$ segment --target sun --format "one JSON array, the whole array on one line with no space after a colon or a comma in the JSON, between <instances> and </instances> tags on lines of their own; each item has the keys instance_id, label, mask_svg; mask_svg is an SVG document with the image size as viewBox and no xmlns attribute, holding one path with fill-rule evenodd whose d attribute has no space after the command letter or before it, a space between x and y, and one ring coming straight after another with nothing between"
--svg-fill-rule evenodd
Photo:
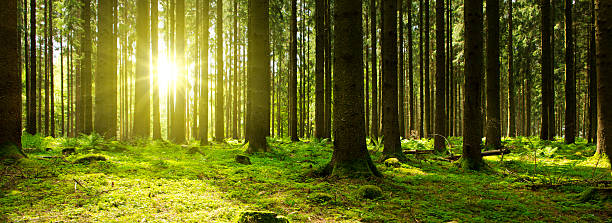
<instances>
[{"instance_id":1,"label":"sun","mask_svg":"<svg viewBox=\"0 0 612 223\"><path fill-rule=\"evenodd\" d=\"M164 85L172 81L176 78L176 74L177 70L175 64L167 60L162 60L165 58L160 58L159 62L157 64L157 74L159 85Z\"/></svg>"}]
</instances>

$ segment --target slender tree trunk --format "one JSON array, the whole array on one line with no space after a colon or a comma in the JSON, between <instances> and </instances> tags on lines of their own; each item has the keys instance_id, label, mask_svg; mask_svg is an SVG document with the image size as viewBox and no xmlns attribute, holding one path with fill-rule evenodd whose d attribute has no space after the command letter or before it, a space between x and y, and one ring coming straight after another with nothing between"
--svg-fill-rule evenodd
<instances>
[{"instance_id":1,"label":"slender tree trunk","mask_svg":"<svg viewBox=\"0 0 612 223\"><path fill-rule=\"evenodd\" d=\"M487 55L486 78L487 114L486 145L495 148L501 147L500 98L500 72L499 49L499 20L500 16L499 9L499 0L488 0L486 13L487 23L487 38L486 43Z\"/></svg>"},{"instance_id":2,"label":"slender tree trunk","mask_svg":"<svg viewBox=\"0 0 612 223\"><path fill-rule=\"evenodd\" d=\"M44 0L44 24L43 28L44 36L43 34L44 42L44 48L42 49L44 54L44 114L44 136L50 136L50 124L49 126L50 120L49 114L50 112L49 108L50 102L50 91L49 87L50 83L49 76L49 62L50 64L49 55L49 34L50 36L49 29L49 15L48 17L49 11L49 0Z\"/></svg>"},{"instance_id":3,"label":"slender tree trunk","mask_svg":"<svg viewBox=\"0 0 612 223\"><path fill-rule=\"evenodd\" d=\"M512 1L508 1L508 130L507 137L514 137L517 135L516 132L516 95L515 91L516 79L513 67L514 52L513 39L513 10Z\"/></svg>"},{"instance_id":4,"label":"slender tree trunk","mask_svg":"<svg viewBox=\"0 0 612 223\"><path fill-rule=\"evenodd\" d=\"M332 56L331 33L331 29L330 4L330 0L325 0L324 31L325 32L324 36L325 48L324 46L325 58L325 91L324 122L325 123L324 130L324 138L328 138L331 139L332 118L332 67L331 60Z\"/></svg>"},{"instance_id":5,"label":"slender tree trunk","mask_svg":"<svg viewBox=\"0 0 612 223\"><path fill-rule=\"evenodd\" d=\"M435 91L436 95L435 100L436 105L435 108L435 126L434 149L439 153L444 152L445 148L446 132L445 121L446 117L445 106L445 75L446 77L445 68L445 43L444 38L445 34L444 9L444 0L436 0L436 77L436 85Z\"/></svg>"},{"instance_id":6,"label":"slender tree trunk","mask_svg":"<svg viewBox=\"0 0 612 223\"><path fill-rule=\"evenodd\" d=\"M413 32L412 15L412 0L408 0L407 6L408 10L407 13L408 19L407 17L408 22L407 27L408 27L407 31L408 41L408 75L409 93L408 91L409 97L409 125L407 138L412 136L412 131L416 130L415 110L414 105L415 107L414 81L413 76L413 35L412 30Z\"/></svg>"},{"instance_id":7,"label":"slender tree trunk","mask_svg":"<svg viewBox=\"0 0 612 223\"><path fill-rule=\"evenodd\" d=\"M81 121L82 121L82 133L89 134L92 132L92 91L91 87L92 81L91 61L92 43L90 24L90 10L91 12L90 4L90 0L82 0L82 7L81 18L83 22L83 30L81 46L83 54L81 58L81 63L80 84L82 101L82 113L83 113Z\"/></svg>"},{"instance_id":8,"label":"slender tree trunk","mask_svg":"<svg viewBox=\"0 0 612 223\"><path fill-rule=\"evenodd\" d=\"M49 37L48 35L49 43L48 52L49 58L48 57L49 65L49 93L50 119L51 117L50 124L50 136L55 137L55 108L54 103L55 99L54 88L54 80L53 57L54 52L53 43L53 37L54 33L53 24L53 4L52 0L49 0L49 26L48 24L49 31Z\"/></svg>"},{"instance_id":9,"label":"slender tree trunk","mask_svg":"<svg viewBox=\"0 0 612 223\"><path fill-rule=\"evenodd\" d=\"M576 74L574 68L574 48L573 27L572 12L573 0L565 0L565 45L566 49L565 54L565 73L566 71L565 96L566 101L565 110L565 143L570 144L575 143L576 131Z\"/></svg>"},{"instance_id":10,"label":"slender tree trunk","mask_svg":"<svg viewBox=\"0 0 612 223\"><path fill-rule=\"evenodd\" d=\"M405 89L404 66L404 38L403 25L404 27L403 18L403 0L397 0L398 10L398 56L398 67L397 71L398 79L398 117L400 136L407 138L405 123L405 97L404 93Z\"/></svg>"},{"instance_id":11,"label":"slender tree trunk","mask_svg":"<svg viewBox=\"0 0 612 223\"><path fill-rule=\"evenodd\" d=\"M152 94L153 132L153 139L161 139L160 111L159 98L159 74L157 69L158 67L158 0L151 0L151 46L152 55L151 59L152 63L152 71L151 73L153 77L152 88Z\"/></svg>"},{"instance_id":12,"label":"slender tree trunk","mask_svg":"<svg viewBox=\"0 0 612 223\"><path fill-rule=\"evenodd\" d=\"M234 70L233 75L233 97L232 128L232 136L235 140L239 138L238 129L238 117L239 119L238 110L238 81L238 51L239 53L238 46L238 32L239 34L238 21L239 16L238 13L238 0L234 0L234 11L235 15L234 20L234 37L233 44L234 62L233 66Z\"/></svg>"},{"instance_id":13,"label":"slender tree trunk","mask_svg":"<svg viewBox=\"0 0 612 223\"><path fill-rule=\"evenodd\" d=\"M431 133L433 133L432 119L431 117L432 111L432 107L431 103L432 99L430 85L431 87L430 76L430 40L430 27L429 4L430 6L429 0L425 0L424 5L424 23L425 21L424 30L424 65L424 81L425 89L424 87L425 95L425 130L424 128L425 133L424 137L429 138Z\"/></svg>"},{"instance_id":14,"label":"slender tree trunk","mask_svg":"<svg viewBox=\"0 0 612 223\"><path fill-rule=\"evenodd\" d=\"M216 91L215 119L215 141L222 142L224 138L224 107L223 77L224 73L223 68L224 67L223 60L223 35L222 37L223 29L223 0L217 0L217 19L216 30L217 52L216 57L217 78L215 87Z\"/></svg>"},{"instance_id":15,"label":"slender tree trunk","mask_svg":"<svg viewBox=\"0 0 612 223\"><path fill-rule=\"evenodd\" d=\"M30 61L29 83L28 106L27 119L26 130L28 133L33 135L37 133L37 119L36 105L37 99L36 94L37 72L36 68L37 68L36 41L36 0L30 0L30 50Z\"/></svg>"},{"instance_id":16,"label":"slender tree trunk","mask_svg":"<svg viewBox=\"0 0 612 223\"><path fill-rule=\"evenodd\" d=\"M297 84L297 0L292 0L291 3L290 35L290 48L289 55L290 53L289 78L289 83L288 87L289 93L289 121L288 125L289 135L292 141L299 141L298 133L297 128Z\"/></svg>"},{"instance_id":17,"label":"slender tree trunk","mask_svg":"<svg viewBox=\"0 0 612 223\"><path fill-rule=\"evenodd\" d=\"M150 69L149 65L150 57L150 53L149 49L150 43L150 28L149 30L150 22L149 16L150 0L137 0L136 5L137 10L136 27L137 43L136 62L136 77L135 86L136 90L135 95L135 110L133 136L146 138L150 137L150 92L149 88L150 76Z\"/></svg>"},{"instance_id":18,"label":"slender tree trunk","mask_svg":"<svg viewBox=\"0 0 612 223\"><path fill-rule=\"evenodd\" d=\"M325 103L324 86L325 59L325 55L324 51L325 47L324 37L325 15L324 11L325 9L324 0L315 0L315 30L316 28L315 52L316 56L315 61L315 138L320 139L324 138L325 123L324 122L324 107Z\"/></svg>"},{"instance_id":19,"label":"slender tree trunk","mask_svg":"<svg viewBox=\"0 0 612 223\"><path fill-rule=\"evenodd\" d=\"M606 100L612 98L612 77L610 74L612 71L611 67L608 65L612 63L610 55L612 54L612 44L609 39L612 39L612 2L603 0L595 0L595 9L596 19L595 28L596 32L597 68L598 109L598 127L597 146L599 151L605 151L612 163L612 138L607 136L609 129L612 125L612 109Z\"/></svg>"},{"instance_id":20,"label":"slender tree trunk","mask_svg":"<svg viewBox=\"0 0 612 223\"><path fill-rule=\"evenodd\" d=\"M589 87L589 131L588 142L596 142L597 140L597 91L596 52L596 48L595 27L594 29L595 21L595 0L591 0L591 16L590 20L592 26L589 26L589 45L588 60L587 67L588 65ZM603 151L596 151L600 153Z\"/></svg>"},{"instance_id":21,"label":"slender tree trunk","mask_svg":"<svg viewBox=\"0 0 612 223\"><path fill-rule=\"evenodd\" d=\"M378 88L377 53L377 39L376 35L377 31L376 24L376 0L370 0L370 33L372 54L371 55L371 74L372 96L372 110L371 131L370 135L372 140L377 140L379 136L379 120L378 105L379 107L378 98Z\"/></svg>"},{"instance_id":22,"label":"slender tree trunk","mask_svg":"<svg viewBox=\"0 0 612 223\"><path fill-rule=\"evenodd\" d=\"M336 23L335 48L336 59L334 61L336 70L334 82L334 135L334 150L331 161L326 168L328 174L341 177L354 177L381 176L374 165L367 150L365 138L363 110L362 103L353 103L363 101L363 93L362 40L361 0L336 0L334 5L336 10L334 14ZM391 99L397 101L395 97ZM397 114L397 109L393 113Z\"/></svg>"},{"instance_id":23,"label":"slender tree trunk","mask_svg":"<svg viewBox=\"0 0 612 223\"><path fill-rule=\"evenodd\" d=\"M419 123L420 121L419 128L419 138L424 138L426 133L425 134L425 130L424 105L425 107L424 98L424 77L423 79L424 73L424 53L423 51L424 47L423 36L425 31L423 25L423 0L419 0L419 98L420 104L419 102L420 107L419 112L420 110Z\"/></svg>"},{"instance_id":24,"label":"slender tree trunk","mask_svg":"<svg viewBox=\"0 0 612 223\"><path fill-rule=\"evenodd\" d=\"M208 108L209 110L208 101L208 69L209 31L208 32L209 24L209 0L203 0L202 11L202 29L203 33L201 39L201 59L200 72L201 76L200 78L201 82L200 87L200 97L199 104L200 102L199 122L200 126L199 131L200 145L208 145Z\"/></svg>"},{"instance_id":25,"label":"slender tree trunk","mask_svg":"<svg viewBox=\"0 0 612 223\"><path fill-rule=\"evenodd\" d=\"M461 164L463 168L476 170L480 169L485 165L481 155L482 125L482 121L481 98L480 94L482 86L483 72L483 39L482 35L483 31L483 0L465 0L464 10L465 38L465 92L463 122L463 132L464 134L463 151Z\"/></svg>"},{"instance_id":26,"label":"slender tree trunk","mask_svg":"<svg viewBox=\"0 0 612 223\"><path fill-rule=\"evenodd\" d=\"M552 78L552 64L551 34L551 30L549 27L551 26L550 9L550 0L541 0L541 9L542 17L541 15L542 54L542 90L541 123L540 140L551 140L550 130L552 126L550 125L552 117L550 113L551 109L550 109L553 98L551 96L551 87L550 83Z\"/></svg>"},{"instance_id":27,"label":"slender tree trunk","mask_svg":"<svg viewBox=\"0 0 612 223\"><path fill-rule=\"evenodd\" d=\"M269 4L268 0L253 0L249 2L248 13L248 47L248 65L248 81L247 86L249 89L248 101L249 123L249 147L246 152L268 152L269 148L266 141L266 137L269 136L270 122L270 71L269 54L270 50L269 21Z\"/></svg>"}]
</instances>

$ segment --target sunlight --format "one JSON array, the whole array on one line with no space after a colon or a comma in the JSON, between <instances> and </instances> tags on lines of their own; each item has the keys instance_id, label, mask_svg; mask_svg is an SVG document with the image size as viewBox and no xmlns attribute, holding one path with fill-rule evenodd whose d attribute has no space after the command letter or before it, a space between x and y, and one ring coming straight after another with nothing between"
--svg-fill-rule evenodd
<instances>
[{"instance_id":1,"label":"sunlight","mask_svg":"<svg viewBox=\"0 0 612 223\"><path fill-rule=\"evenodd\" d=\"M175 74L177 70L175 64L173 63L163 56L160 55L160 57L157 66L158 73L157 73L160 86L161 85L165 85L171 81L175 81L174 80L176 76Z\"/></svg>"}]
</instances>

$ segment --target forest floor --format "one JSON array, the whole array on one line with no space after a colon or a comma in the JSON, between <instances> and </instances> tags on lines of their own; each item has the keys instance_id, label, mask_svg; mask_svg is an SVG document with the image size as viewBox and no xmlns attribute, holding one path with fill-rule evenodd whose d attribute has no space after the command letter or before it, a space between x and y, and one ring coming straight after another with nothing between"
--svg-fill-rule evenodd
<instances>
[{"instance_id":1,"label":"forest floor","mask_svg":"<svg viewBox=\"0 0 612 223\"><path fill-rule=\"evenodd\" d=\"M398 167L388 167L379 161L376 165L385 177L378 179L339 179L314 177L311 173L327 163L331 157L332 147L331 143L310 141L295 143L279 139L269 140L274 152L249 155L252 166L235 162L235 155L244 155L245 147L236 140L200 148L193 145L180 146L161 141L134 141L128 142L104 141L94 135L71 139L24 136L24 147L29 158L10 164L0 164L0 222L232 222L241 211L252 210L272 211L286 217L293 222L588 222L611 222L612 216L610 197L601 199L580 195L590 187L611 185L591 185L586 181L611 181L610 165L605 157L594 156L595 145L587 145L583 139L574 145L564 145L561 141L542 142L534 138L505 139L503 144L513 152L503 156L491 156L484 158L491 169L479 172L465 171L433 154L409 155L410 160ZM376 185L382 189L382 196L374 199L364 199L358 192L363 185ZM430 149L433 141L403 140L403 149ZM107 160L76 163L78 159L93 155L100 155ZM450 138L454 154L461 153L461 138ZM382 149L370 144L369 148L375 162L380 157ZM62 148L76 148L76 154L62 156Z\"/></svg>"}]
</instances>

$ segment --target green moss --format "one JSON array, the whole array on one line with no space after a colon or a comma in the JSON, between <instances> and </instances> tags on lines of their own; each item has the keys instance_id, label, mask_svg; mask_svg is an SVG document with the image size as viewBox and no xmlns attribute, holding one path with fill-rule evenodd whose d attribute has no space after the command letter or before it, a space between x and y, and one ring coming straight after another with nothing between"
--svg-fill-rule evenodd
<instances>
[{"instance_id":1,"label":"green moss","mask_svg":"<svg viewBox=\"0 0 612 223\"><path fill-rule=\"evenodd\" d=\"M400 163L399 159L395 158L389 158L384 161L385 166L390 167L392 167L397 168L401 166L401 161Z\"/></svg>"},{"instance_id":2,"label":"green moss","mask_svg":"<svg viewBox=\"0 0 612 223\"><path fill-rule=\"evenodd\" d=\"M382 196L382 190L380 187L372 185L364 185L359 188L357 192L358 193L360 197L368 199L374 199L378 198Z\"/></svg>"},{"instance_id":3,"label":"green moss","mask_svg":"<svg viewBox=\"0 0 612 223\"><path fill-rule=\"evenodd\" d=\"M72 162L76 164L89 163L96 161L106 161L107 159L104 155L94 154L86 154L75 159L75 160Z\"/></svg>"},{"instance_id":4,"label":"green moss","mask_svg":"<svg viewBox=\"0 0 612 223\"><path fill-rule=\"evenodd\" d=\"M246 212L241 212L238 218L237 223L289 223L289 222L286 218L278 216L274 213L272 212L256 211L244 211Z\"/></svg>"}]
</instances>

